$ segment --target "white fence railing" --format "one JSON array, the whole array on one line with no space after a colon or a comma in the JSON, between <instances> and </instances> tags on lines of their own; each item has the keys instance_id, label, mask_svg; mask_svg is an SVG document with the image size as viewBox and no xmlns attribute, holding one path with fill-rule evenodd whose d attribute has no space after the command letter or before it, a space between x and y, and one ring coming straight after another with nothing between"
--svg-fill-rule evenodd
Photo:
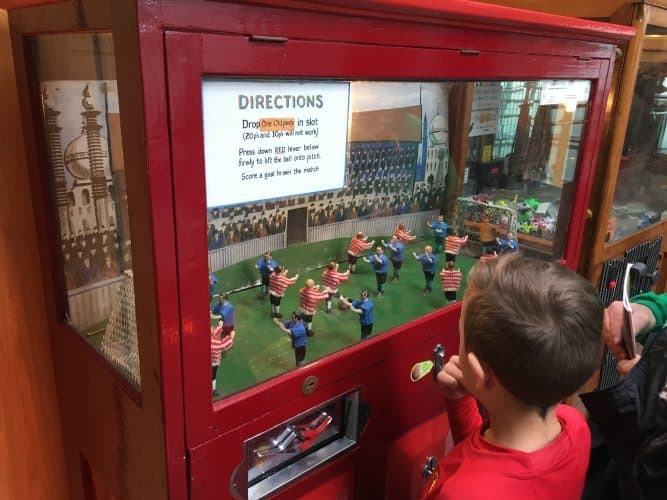
<instances>
[{"instance_id":1,"label":"white fence railing","mask_svg":"<svg viewBox=\"0 0 667 500\"><path fill-rule=\"evenodd\" d=\"M106 320L109 316L114 303L117 301L118 293L120 289L121 277L119 277L94 283L94 284L72 290L68 292L68 300L70 321L73 326L82 331L86 332L92 327Z\"/></svg>"},{"instance_id":2,"label":"white fence railing","mask_svg":"<svg viewBox=\"0 0 667 500\"><path fill-rule=\"evenodd\" d=\"M234 264L251 258L260 256L266 252L284 248L285 244L285 237L284 233L277 234L262 238L258 238L210 251L208 255L209 267L214 272Z\"/></svg>"},{"instance_id":3,"label":"white fence railing","mask_svg":"<svg viewBox=\"0 0 667 500\"><path fill-rule=\"evenodd\" d=\"M434 220L439 211L429 211L393 216L369 219L356 219L335 223L312 227L308 229L308 242L313 242L324 241L341 238L351 238L356 232L363 231L368 237L381 236L387 236L392 235L399 223L403 223L413 234L419 234L424 230L427 222Z\"/></svg>"},{"instance_id":4,"label":"white fence railing","mask_svg":"<svg viewBox=\"0 0 667 500\"><path fill-rule=\"evenodd\" d=\"M367 219L358 219L312 227L308 229L308 242L324 241L341 238L349 238L358 231L362 231L370 237L391 235L398 224L403 222L415 235L423 232L428 221L434 220L438 213L437 211L428 211L395 216ZM122 278L118 277L69 291L68 298L70 321L78 329L84 332L108 319L113 305L117 300ZM285 247L285 234L281 233L267 237L255 239L210 251L208 255L210 270L216 271L248 259L257 257L268 251L274 251Z\"/></svg>"},{"instance_id":5,"label":"white fence railing","mask_svg":"<svg viewBox=\"0 0 667 500\"><path fill-rule=\"evenodd\" d=\"M393 216L368 219L354 219L341 222L312 227L308 228L307 239L308 243L343 238L349 238L358 231L362 231L369 236L387 236L391 235L399 223L402 223L415 234L421 233L425 228L426 223L436 218L438 211L429 211ZM214 250L209 251L208 258L210 269L215 272L242 261L260 256L267 251L274 251L285 247L285 237L283 233L262 238L258 238Z\"/></svg>"}]
</instances>

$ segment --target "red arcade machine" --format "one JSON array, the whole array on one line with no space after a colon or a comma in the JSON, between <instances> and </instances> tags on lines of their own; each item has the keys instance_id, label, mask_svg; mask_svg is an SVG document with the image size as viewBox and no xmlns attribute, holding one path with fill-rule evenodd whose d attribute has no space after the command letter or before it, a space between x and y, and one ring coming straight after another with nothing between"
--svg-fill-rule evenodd
<instances>
[{"instance_id":1,"label":"red arcade machine","mask_svg":"<svg viewBox=\"0 0 667 500\"><path fill-rule=\"evenodd\" d=\"M47 300L43 313L51 332L73 498L318 498L419 498L428 480L428 463L445 452L448 426L428 362L440 343L447 357L458 350L457 325L466 272L480 258L511 250L562 261L576 269L616 48L633 33L627 28L462 1L276 1L82 0L12 10L10 18L39 232ZM440 276L447 260L455 261L454 275Z\"/></svg>"}]
</instances>

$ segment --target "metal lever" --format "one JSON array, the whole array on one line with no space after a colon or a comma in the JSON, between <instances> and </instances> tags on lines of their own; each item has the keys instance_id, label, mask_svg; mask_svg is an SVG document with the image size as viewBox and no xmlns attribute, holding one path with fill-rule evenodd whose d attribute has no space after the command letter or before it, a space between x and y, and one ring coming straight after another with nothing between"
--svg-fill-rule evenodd
<instances>
[{"instance_id":1,"label":"metal lever","mask_svg":"<svg viewBox=\"0 0 667 500\"><path fill-rule=\"evenodd\" d=\"M271 440L271 444L269 445L262 446L253 450L256 455L261 458L281 453L288 449L293 444L294 440L298 438L298 433L289 425L277 438Z\"/></svg>"},{"instance_id":2,"label":"metal lever","mask_svg":"<svg viewBox=\"0 0 667 500\"><path fill-rule=\"evenodd\" d=\"M315 440L329 425L334 419L325 412L321 412L316 418L306 424L296 425L288 425L282 433L277 438L270 440L270 445L261 446L253 450L256 456L261 458L274 455L288 451L292 452L299 451L305 451L312 445Z\"/></svg>"},{"instance_id":3,"label":"metal lever","mask_svg":"<svg viewBox=\"0 0 667 500\"><path fill-rule=\"evenodd\" d=\"M432 371L434 380L436 380L439 372L444 368L445 362L445 347L441 344L437 344L433 352L433 367Z\"/></svg>"},{"instance_id":4,"label":"metal lever","mask_svg":"<svg viewBox=\"0 0 667 500\"><path fill-rule=\"evenodd\" d=\"M433 456L428 457L424 466L422 470L422 479L428 479L432 475L435 470L437 466L438 462L437 458Z\"/></svg>"}]
</instances>

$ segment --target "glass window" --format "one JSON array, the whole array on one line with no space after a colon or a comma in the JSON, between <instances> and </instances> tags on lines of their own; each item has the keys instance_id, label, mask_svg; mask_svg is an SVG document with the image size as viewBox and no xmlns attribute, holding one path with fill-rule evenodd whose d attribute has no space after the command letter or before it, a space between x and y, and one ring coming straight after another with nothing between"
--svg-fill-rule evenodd
<instances>
[{"instance_id":1,"label":"glass window","mask_svg":"<svg viewBox=\"0 0 667 500\"><path fill-rule=\"evenodd\" d=\"M641 62L639 68L627 131L613 201L606 240L613 241L627 237L661 220L667 219L667 63L653 63Z\"/></svg>"},{"instance_id":2,"label":"glass window","mask_svg":"<svg viewBox=\"0 0 667 500\"><path fill-rule=\"evenodd\" d=\"M468 271L480 258L489 259L506 252L521 252L547 259L562 257L581 140L587 117L590 82L583 81L473 82L406 82L243 80L210 78L202 81L206 170L213 397L225 396L378 334L461 299ZM468 151L467 157L453 158L449 151Z\"/></svg>"},{"instance_id":3,"label":"glass window","mask_svg":"<svg viewBox=\"0 0 667 500\"><path fill-rule=\"evenodd\" d=\"M65 34L41 35L31 38L36 73L40 84L44 140L54 195L53 216L59 229L63 283L65 288L68 322L78 331L135 385L140 386L130 237L116 78L112 35L108 33Z\"/></svg>"}]
</instances>

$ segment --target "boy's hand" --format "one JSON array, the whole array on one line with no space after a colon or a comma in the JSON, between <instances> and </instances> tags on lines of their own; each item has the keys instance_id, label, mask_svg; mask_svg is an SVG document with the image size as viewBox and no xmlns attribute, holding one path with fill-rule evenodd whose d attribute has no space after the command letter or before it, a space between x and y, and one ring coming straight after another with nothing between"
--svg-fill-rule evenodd
<instances>
[{"instance_id":1,"label":"boy's hand","mask_svg":"<svg viewBox=\"0 0 667 500\"><path fill-rule=\"evenodd\" d=\"M444 368L437 374L436 380L446 399L459 399L469 394L463 385L463 375L460 366L458 355L453 355L446 364Z\"/></svg>"}]
</instances>

